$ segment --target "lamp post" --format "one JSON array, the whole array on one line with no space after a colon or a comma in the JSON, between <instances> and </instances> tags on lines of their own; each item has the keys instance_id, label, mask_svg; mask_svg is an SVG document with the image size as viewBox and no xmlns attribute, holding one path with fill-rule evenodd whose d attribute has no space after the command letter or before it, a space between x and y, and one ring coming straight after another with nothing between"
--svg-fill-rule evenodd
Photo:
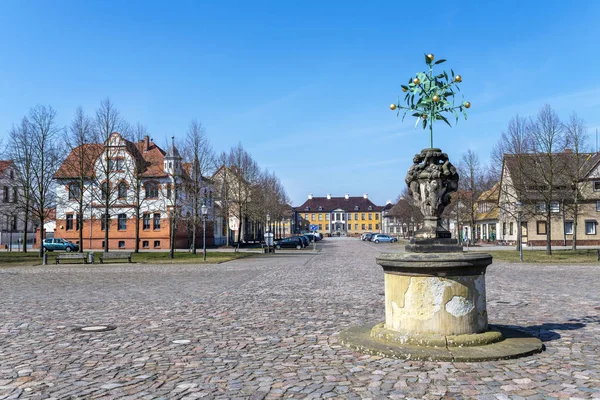
<instances>
[{"instance_id":1,"label":"lamp post","mask_svg":"<svg viewBox=\"0 0 600 400\"><path fill-rule=\"evenodd\" d=\"M521 222L523 205L521 201L517 201L516 203L516 207L518 220L518 240L519 254L520 262L523 262L523 258L522 239L522 229Z\"/></svg>"},{"instance_id":2,"label":"lamp post","mask_svg":"<svg viewBox=\"0 0 600 400\"><path fill-rule=\"evenodd\" d=\"M203 219L203 260L206 261L206 222L208 214L208 207L204 203L201 207L201 212Z\"/></svg>"}]
</instances>

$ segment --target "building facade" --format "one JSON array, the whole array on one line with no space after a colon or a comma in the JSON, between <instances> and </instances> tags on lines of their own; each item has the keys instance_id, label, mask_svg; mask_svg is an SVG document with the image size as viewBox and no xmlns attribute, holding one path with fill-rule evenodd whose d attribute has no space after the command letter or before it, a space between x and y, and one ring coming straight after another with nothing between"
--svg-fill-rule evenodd
<instances>
[{"instance_id":1,"label":"building facade","mask_svg":"<svg viewBox=\"0 0 600 400\"><path fill-rule=\"evenodd\" d=\"M25 213L20 201L22 199L23 193L19 178L18 171L14 163L10 160L0 160L0 249L15 250L23 247L23 242L25 237L24 233L27 232L27 246L31 247L35 239L35 229L33 221L29 221L25 227L24 217Z\"/></svg>"},{"instance_id":2,"label":"building facade","mask_svg":"<svg viewBox=\"0 0 600 400\"><path fill-rule=\"evenodd\" d=\"M186 207L185 184L189 179L181 157L174 144L165 152L147 137L136 143L127 140L115 131L104 144L91 144L78 147L70 153L54 176L56 187L56 229L53 236L79 243L79 229L83 232L82 249L103 249L105 242L105 229L109 230L109 249L135 249L136 225L139 226L139 248L143 250L156 249L169 249L172 231L176 248L191 248L190 228L185 219L190 209ZM207 227L207 244L212 245L212 220ZM80 168L81 155L85 153L91 160ZM83 200L83 215L79 215L79 198ZM195 246L202 237L201 228ZM77 183L83 178L83 187ZM107 204L109 211L106 216Z\"/></svg>"},{"instance_id":3,"label":"building facade","mask_svg":"<svg viewBox=\"0 0 600 400\"><path fill-rule=\"evenodd\" d=\"M316 231L324 235L340 235L357 236L366 232L381 233L382 225L382 211L384 207L376 205L368 199L369 195L365 194L361 197L351 197L348 193L343 197L332 197L330 193L323 197L314 197L310 193L307 200L300 206L294 208L296 215L296 232L310 231L311 225L317 227Z\"/></svg>"}]
</instances>

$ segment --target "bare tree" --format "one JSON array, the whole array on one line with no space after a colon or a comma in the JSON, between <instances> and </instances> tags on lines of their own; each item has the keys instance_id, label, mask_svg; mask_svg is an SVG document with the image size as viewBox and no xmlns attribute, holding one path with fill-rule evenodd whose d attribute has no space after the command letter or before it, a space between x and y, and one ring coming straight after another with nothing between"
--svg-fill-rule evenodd
<instances>
[{"instance_id":1,"label":"bare tree","mask_svg":"<svg viewBox=\"0 0 600 400\"><path fill-rule=\"evenodd\" d=\"M197 255L196 236L202 222L201 207L207 200L210 189L206 178L215 167L215 155L206 135L205 129L200 122L196 120L192 120L189 126L185 142L184 158L189 162L190 167L189 176L190 178L186 187L186 198L189 203L191 210L190 216L191 220L190 226L192 235L192 253Z\"/></svg>"},{"instance_id":2,"label":"bare tree","mask_svg":"<svg viewBox=\"0 0 600 400\"><path fill-rule=\"evenodd\" d=\"M24 228L23 237L23 252L27 252L28 232L27 227L30 221L33 201L33 193L32 195L33 186L34 150L31 136L29 130L29 121L25 116L19 125L13 125L9 135L10 139L8 153L19 173L16 178L21 191L17 204L17 208L23 213Z\"/></svg>"},{"instance_id":3,"label":"bare tree","mask_svg":"<svg viewBox=\"0 0 600 400\"><path fill-rule=\"evenodd\" d=\"M110 213L112 204L117 200L117 186L111 183L119 167L115 162L115 158L118 154L118 148L110 145L109 140L112 133L124 130L129 132L129 126L123 118L118 110L108 98L101 102L100 107L96 110L94 122L94 127L95 141L104 144L104 149L102 158L97 165L99 169L100 174L96 174L96 180L95 185L97 189L94 193L97 200L102 204L104 211L102 218L104 226L104 251L109 252L109 234L111 217Z\"/></svg>"},{"instance_id":4,"label":"bare tree","mask_svg":"<svg viewBox=\"0 0 600 400\"><path fill-rule=\"evenodd\" d=\"M44 252L43 242L44 234L44 226L49 214L49 208L55 200L51 193L54 173L60 165L62 152L58 145L58 139L62 129L56 125L56 112L52 107L39 105L31 109L26 119L27 129L20 132L28 135L28 139L11 137L11 147L14 153L20 152L16 157L29 157L28 161L19 160L19 166L28 165L29 170L18 171L31 179L26 183L29 200L29 211L34 219L40 224L40 258ZM15 149L22 146L28 146L19 150Z\"/></svg>"},{"instance_id":5,"label":"bare tree","mask_svg":"<svg viewBox=\"0 0 600 400\"><path fill-rule=\"evenodd\" d=\"M463 198L468 215L468 219L471 233L471 240L475 239L474 232L476 216L476 206L478 197L482 190L482 184L483 176L480 161L478 155L469 148L462 156L461 161L459 164L459 174L461 178L461 185L466 194Z\"/></svg>"},{"instance_id":6,"label":"bare tree","mask_svg":"<svg viewBox=\"0 0 600 400\"><path fill-rule=\"evenodd\" d=\"M579 202L583 197L581 182L586 174L583 167L589 156L589 138L587 134L587 128L584 120L579 117L576 112L570 114L568 122L565 123L564 127L566 135L566 144L573 152L571 157L574 161L567 163L565 170L568 175L571 182L570 188L571 192L571 200L568 204L573 218L573 226L572 249L576 250L578 219L580 212ZM565 211L563 207L563 216Z\"/></svg>"},{"instance_id":7,"label":"bare tree","mask_svg":"<svg viewBox=\"0 0 600 400\"><path fill-rule=\"evenodd\" d=\"M540 110L535 120L531 119L528 129L532 140L535 153L533 169L526 169L524 173L534 174L530 180L538 181L537 192L545 206L544 212L546 219L546 255L552 255L551 240L552 213L555 209L552 204L563 203L567 187L563 188L565 182L560 182L559 178L561 170L567 166L562 162L563 158L557 157L555 153L562 152L566 144L565 130L557 114L547 103Z\"/></svg>"},{"instance_id":8,"label":"bare tree","mask_svg":"<svg viewBox=\"0 0 600 400\"><path fill-rule=\"evenodd\" d=\"M90 166L94 164L98 155L97 144L93 144L92 123L81 107L77 107L73 120L72 120L68 131L65 135L64 141L69 151L69 174L72 180L68 185L68 200L76 200L76 227L79 237L79 252L83 252L83 219L87 204L85 200L87 192L91 187L86 184L90 181L91 173Z\"/></svg>"}]
</instances>

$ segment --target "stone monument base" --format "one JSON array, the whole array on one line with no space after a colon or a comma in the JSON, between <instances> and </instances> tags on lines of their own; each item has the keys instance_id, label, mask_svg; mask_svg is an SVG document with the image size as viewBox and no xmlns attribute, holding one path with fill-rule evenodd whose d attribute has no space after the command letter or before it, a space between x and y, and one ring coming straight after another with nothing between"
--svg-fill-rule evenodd
<instances>
[{"instance_id":1,"label":"stone monument base","mask_svg":"<svg viewBox=\"0 0 600 400\"><path fill-rule=\"evenodd\" d=\"M544 349L542 342L538 339L520 331L503 326L489 325L489 330L480 334L450 335L446 336L436 335L412 335L406 340L395 332L387 330L381 324L353 327L340 333L340 343L354 351L370 355L407 360L432 361L447 361L464 362L512 359L532 355L540 352Z\"/></svg>"}]
</instances>

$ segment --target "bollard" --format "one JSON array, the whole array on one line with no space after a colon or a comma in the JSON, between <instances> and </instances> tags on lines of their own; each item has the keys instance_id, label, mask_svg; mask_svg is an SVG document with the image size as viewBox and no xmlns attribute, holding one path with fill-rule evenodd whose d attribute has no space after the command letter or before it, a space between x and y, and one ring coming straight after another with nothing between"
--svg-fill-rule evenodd
<instances>
[{"instance_id":1,"label":"bollard","mask_svg":"<svg viewBox=\"0 0 600 400\"><path fill-rule=\"evenodd\" d=\"M47 265L47 254L45 251L43 254L43 261L42 265Z\"/></svg>"},{"instance_id":2,"label":"bollard","mask_svg":"<svg viewBox=\"0 0 600 400\"><path fill-rule=\"evenodd\" d=\"M94 264L94 253L93 251L88 253L88 261L90 264Z\"/></svg>"}]
</instances>

